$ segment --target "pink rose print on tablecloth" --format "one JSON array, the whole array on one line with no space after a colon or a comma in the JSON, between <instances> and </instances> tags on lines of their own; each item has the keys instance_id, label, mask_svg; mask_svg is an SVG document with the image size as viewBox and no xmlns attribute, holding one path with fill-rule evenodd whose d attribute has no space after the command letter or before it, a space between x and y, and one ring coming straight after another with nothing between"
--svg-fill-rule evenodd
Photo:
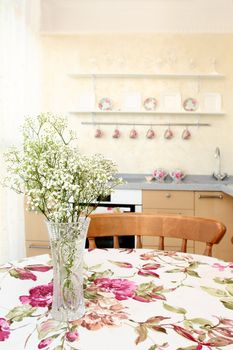
<instances>
[{"instance_id":1,"label":"pink rose print on tablecloth","mask_svg":"<svg viewBox=\"0 0 233 350\"><path fill-rule=\"evenodd\" d=\"M94 282L96 286L100 287L100 289L104 291L108 291L113 292L117 300L125 300L132 297L136 288L136 284L134 282L124 279L115 279L103 278L99 278L94 281Z\"/></svg>"},{"instance_id":2,"label":"pink rose print on tablecloth","mask_svg":"<svg viewBox=\"0 0 233 350\"><path fill-rule=\"evenodd\" d=\"M10 333L10 329L9 324L5 318L0 318L0 341L4 341L9 338Z\"/></svg>"},{"instance_id":3,"label":"pink rose print on tablecloth","mask_svg":"<svg viewBox=\"0 0 233 350\"><path fill-rule=\"evenodd\" d=\"M155 255L155 253L153 252L146 252L148 253L144 253L140 255L140 259L143 260L153 260Z\"/></svg>"},{"instance_id":4,"label":"pink rose print on tablecloth","mask_svg":"<svg viewBox=\"0 0 233 350\"><path fill-rule=\"evenodd\" d=\"M220 272L225 270L227 268L231 268L233 267L233 263L230 263L226 265L223 265L218 263L214 263L212 266L213 268L217 268Z\"/></svg>"},{"instance_id":5,"label":"pink rose print on tablecloth","mask_svg":"<svg viewBox=\"0 0 233 350\"><path fill-rule=\"evenodd\" d=\"M161 267L161 265L157 263L146 263L148 264L144 264L140 270L139 268L138 274L144 276L153 276L158 278L160 277L156 272L152 271L155 270Z\"/></svg>"},{"instance_id":6,"label":"pink rose print on tablecloth","mask_svg":"<svg viewBox=\"0 0 233 350\"><path fill-rule=\"evenodd\" d=\"M113 264L122 268L133 268L133 265L132 264L128 262L118 261L109 260L109 262L111 262Z\"/></svg>"},{"instance_id":7,"label":"pink rose print on tablecloth","mask_svg":"<svg viewBox=\"0 0 233 350\"><path fill-rule=\"evenodd\" d=\"M22 280L31 280L36 281L37 279L37 277L29 270L21 268L14 268L9 271L9 272L11 276Z\"/></svg>"},{"instance_id":8,"label":"pink rose print on tablecloth","mask_svg":"<svg viewBox=\"0 0 233 350\"><path fill-rule=\"evenodd\" d=\"M27 296L21 296L19 297L20 301L24 304L29 304L34 307L50 307L52 303L53 286L52 282L47 285L41 285L30 289L29 291L29 295Z\"/></svg>"},{"instance_id":9,"label":"pink rose print on tablecloth","mask_svg":"<svg viewBox=\"0 0 233 350\"><path fill-rule=\"evenodd\" d=\"M4 269L4 271L8 271L9 275L14 278L21 280L31 280L35 281L37 280L37 276L31 271L40 272L46 272L52 269L52 266L50 265L36 264L31 265L27 265L24 267L17 267L12 264L8 264L8 266L5 266L1 269Z\"/></svg>"},{"instance_id":10,"label":"pink rose print on tablecloth","mask_svg":"<svg viewBox=\"0 0 233 350\"><path fill-rule=\"evenodd\" d=\"M148 252L146 253L140 254L140 259L143 260L153 260L155 259L157 255L170 256L170 257L177 256L178 256L177 252L173 251L150 251L152 252Z\"/></svg>"},{"instance_id":11,"label":"pink rose print on tablecloth","mask_svg":"<svg viewBox=\"0 0 233 350\"><path fill-rule=\"evenodd\" d=\"M124 311L124 306L114 298L104 298L102 299L94 300L90 300L86 302L86 312L84 316L79 320L72 322L73 325L81 326L89 330L98 330L104 327L112 327L119 326L123 320L128 319L128 315Z\"/></svg>"},{"instance_id":12,"label":"pink rose print on tablecloth","mask_svg":"<svg viewBox=\"0 0 233 350\"><path fill-rule=\"evenodd\" d=\"M52 269L52 266L50 265L35 264L33 265L27 265L25 268L31 271L44 272L46 272Z\"/></svg>"},{"instance_id":13,"label":"pink rose print on tablecloth","mask_svg":"<svg viewBox=\"0 0 233 350\"><path fill-rule=\"evenodd\" d=\"M73 331L70 331L65 334L66 338L69 342L73 342L77 340L79 336L79 334L77 330Z\"/></svg>"},{"instance_id":14,"label":"pink rose print on tablecloth","mask_svg":"<svg viewBox=\"0 0 233 350\"><path fill-rule=\"evenodd\" d=\"M49 338L51 337L43 339L42 339L38 345L38 349L42 349L45 348L50 345L53 340L53 338Z\"/></svg>"},{"instance_id":15,"label":"pink rose print on tablecloth","mask_svg":"<svg viewBox=\"0 0 233 350\"><path fill-rule=\"evenodd\" d=\"M139 269L138 274L138 275L145 276L152 276L158 278L160 277L158 274L153 271L149 270Z\"/></svg>"}]
</instances>

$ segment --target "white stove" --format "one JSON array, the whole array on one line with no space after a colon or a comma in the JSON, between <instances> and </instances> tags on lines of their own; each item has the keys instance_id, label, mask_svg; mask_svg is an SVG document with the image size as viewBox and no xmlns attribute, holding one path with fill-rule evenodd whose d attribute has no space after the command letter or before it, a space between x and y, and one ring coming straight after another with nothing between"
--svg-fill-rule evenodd
<instances>
[{"instance_id":1,"label":"white stove","mask_svg":"<svg viewBox=\"0 0 233 350\"><path fill-rule=\"evenodd\" d=\"M100 201L98 206L95 212L108 212L112 210L124 212L141 212L142 210L142 191L140 190L127 190L121 189L123 190L115 190L106 200L102 201Z\"/></svg>"}]
</instances>

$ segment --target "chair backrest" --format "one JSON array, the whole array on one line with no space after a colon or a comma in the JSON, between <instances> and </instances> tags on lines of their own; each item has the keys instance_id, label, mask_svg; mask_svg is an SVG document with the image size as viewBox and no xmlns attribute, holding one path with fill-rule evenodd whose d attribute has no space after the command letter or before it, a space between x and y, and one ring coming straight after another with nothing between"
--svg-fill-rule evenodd
<instances>
[{"instance_id":1,"label":"chair backrest","mask_svg":"<svg viewBox=\"0 0 233 350\"><path fill-rule=\"evenodd\" d=\"M222 223L215 220L205 218L197 217L161 215L137 213L109 213L105 214L92 214L87 236L89 241L89 248L96 248L95 237L113 237L114 248L119 248L118 236L137 236L137 248L142 248L141 236L150 236L159 237L159 242L158 249L164 250L164 237L182 238L181 252L186 252L187 248L187 240L197 241L206 243L204 255L212 256L212 245L220 242L225 233L226 228Z\"/></svg>"}]
</instances>

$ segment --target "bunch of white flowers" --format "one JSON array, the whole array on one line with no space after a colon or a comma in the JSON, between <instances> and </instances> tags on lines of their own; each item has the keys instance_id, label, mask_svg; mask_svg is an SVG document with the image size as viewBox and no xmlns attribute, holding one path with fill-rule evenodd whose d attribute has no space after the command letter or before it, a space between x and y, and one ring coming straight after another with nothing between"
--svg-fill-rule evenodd
<instances>
[{"instance_id":1,"label":"bunch of white flowers","mask_svg":"<svg viewBox=\"0 0 233 350\"><path fill-rule=\"evenodd\" d=\"M50 114L42 114L35 118L27 118L23 127L23 148L13 148L8 151L5 156L7 166L7 170L9 175L5 182L9 186L17 192L25 194L29 209L35 210L44 214L48 220L58 223L76 222L81 214L89 215L93 208L90 203L98 203L98 198L106 196L110 194L115 186L123 182L115 176L117 171L116 165L110 160L105 159L100 155L96 155L88 157L80 154L79 150L74 145L75 136L72 131L67 130L67 120Z\"/></svg>"}]
</instances>

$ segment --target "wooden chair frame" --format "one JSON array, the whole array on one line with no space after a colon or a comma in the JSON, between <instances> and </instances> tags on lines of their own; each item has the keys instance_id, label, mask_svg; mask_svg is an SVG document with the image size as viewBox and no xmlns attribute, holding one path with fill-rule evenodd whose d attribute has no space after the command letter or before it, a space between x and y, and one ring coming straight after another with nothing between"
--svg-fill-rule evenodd
<instances>
[{"instance_id":1,"label":"wooden chair frame","mask_svg":"<svg viewBox=\"0 0 233 350\"><path fill-rule=\"evenodd\" d=\"M106 214L94 214L90 215L91 221L89 227L87 236L90 248L96 248L95 237L113 237L114 248L119 248L118 236L137 236L137 248L142 248L141 236L148 236L159 237L159 242L158 249L164 250L164 238L169 237L182 239L181 252L187 252L187 241L189 240L207 243L203 255L212 256L212 246L219 243L226 231L225 225L215 220L205 218L175 215L161 215L137 213L108 213Z\"/></svg>"}]
</instances>

